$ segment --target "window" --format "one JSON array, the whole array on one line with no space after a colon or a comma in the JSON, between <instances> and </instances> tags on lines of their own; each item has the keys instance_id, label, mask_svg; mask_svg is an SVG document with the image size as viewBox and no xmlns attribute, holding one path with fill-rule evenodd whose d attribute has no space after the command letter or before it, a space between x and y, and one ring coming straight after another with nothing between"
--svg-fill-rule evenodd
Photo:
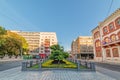
<instances>
[{"instance_id":1,"label":"window","mask_svg":"<svg viewBox=\"0 0 120 80\"><path fill-rule=\"evenodd\" d=\"M43 50L43 48L40 49Z\"/></svg>"},{"instance_id":2,"label":"window","mask_svg":"<svg viewBox=\"0 0 120 80\"><path fill-rule=\"evenodd\" d=\"M99 31L98 31L94 34L94 38L98 38L100 35L99 36Z\"/></svg>"},{"instance_id":3,"label":"window","mask_svg":"<svg viewBox=\"0 0 120 80\"><path fill-rule=\"evenodd\" d=\"M109 26L109 30L113 30L114 28L114 24L112 22Z\"/></svg>"},{"instance_id":4,"label":"window","mask_svg":"<svg viewBox=\"0 0 120 80\"><path fill-rule=\"evenodd\" d=\"M95 42L96 47L97 47L101 46L100 41L96 41L96 44Z\"/></svg>"},{"instance_id":5,"label":"window","mask_svg":"<svg viewBox=\"0 0 120 80\"><path fill-rule=\"evenodd\" d=\"M120 18L117 20L117 24L120 25Z\"/></svg>"},{"instance_id":6,"label":"window","mask_svg":"<svg viewBox=\"0 0 120 80\"><path fill-rule=\"evenodd\" d=\"M114 41L116 40L116 35L114 33L111 37L111 40Z\"/></svg>"},{"instance_id":7,"label":"window","mask_svg":"<svg viewBox=\"0 0 120 80\"><path fill-rule=\"evenodd\" d=\"M108 31L106 26L104 29L103 27L103 32L105 33L109 32Z\"/></svg>"},{"instance_id":8,"label":"window","mask_svg":"<svg viewBox=\"0 0 120 80\"><path fill-rule=\"evenodd\" d=\"M113 48L112 53L113 51L113 57L119 57L118 48Z\"/></svg>"},{"instance_id":9,"label":"window","mask_svg":"<svg viewBox=\"0 0 120 80\"><path fill-rule=\"evenodd\" d=\"M120 17L115 20L116 27L120 27Z\"/></svg>"},{"instance_id":10,"label":"window","mask_svg":"<svg viewBox=\"0 0 120 80\"><path fill-rule=\"evenodd\" d=\"M109 38L107 36L104 40L104 42L105 44L109 42Z\"/></svg>"},{"instance_id":11,"label":"window","mask_svg":"<svg viewBox=\"0 0 120 80\"><path fill-rule=\"evenodd\" d=\"M106 57L111 57L110 50L111 49L107 49L106 52Z\"/></svg>"},{"instance_id":12,"label":"window","mask_svg":"<svg viewBox=\"0 0 120 80\"><path fill-rule=\"evenodd\" d=\"M111 31L114 27L113 24L110 24L109 27Z\"/></svg>"},{"instance_id":13,"label":"window","mask_svg":"<svg viewBox=\"0 0 120 80\"><path fill-rule=\"evenodd\" d=\"M100 51L96 51L96 57L101 57L102 55Z\"/></svg>"},{"instance_id":14,"label":"window","mask_svg":"<svg viewBox=\"0 0 120 80\"><path fill-rule=\"evenodd\" d=\"M117 34L119 39L120 39L120 32L117 33L119 34Z\"/></svg>"}]
</instances>

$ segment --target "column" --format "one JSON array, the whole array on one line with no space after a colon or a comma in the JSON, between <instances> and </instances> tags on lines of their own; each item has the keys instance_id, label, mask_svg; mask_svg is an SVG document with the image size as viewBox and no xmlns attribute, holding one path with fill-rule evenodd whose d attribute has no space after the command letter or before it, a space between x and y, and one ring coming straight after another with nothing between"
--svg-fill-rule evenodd
<instances>
[{"instance_id":1,"label":"column","mask_svg":"<svg viewBox=\"0 0 120 80\"><path fill-rule=\"evenodd\" d=\"M120 46L118 44L118 48L119 58L120 61Z\"/></svg>"},{"instance_id":2,"label":"column","mask_svg":"<svg viewBox=\"0 0 120 80\"><path fill-rule=\"evenodd\" d=\"M104 48L102 48L102 61L106 61L106 49Z\"/></svg>"},{"instance_id":3,"label":"column","mask_svg":"<svg viewBox=\"0 0 120 80\"><path fill-rule=\"evenodd\" d=\"M114 60L112 49L112 48L112 47L108 49L110 49L111 59L112 60Z\"/></svg>"}]
</instances>

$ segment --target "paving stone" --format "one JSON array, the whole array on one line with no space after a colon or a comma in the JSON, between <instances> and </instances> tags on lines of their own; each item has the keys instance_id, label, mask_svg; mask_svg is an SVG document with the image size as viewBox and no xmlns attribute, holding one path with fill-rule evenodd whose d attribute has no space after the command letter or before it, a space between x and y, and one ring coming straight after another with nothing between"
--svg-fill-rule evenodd
<instances>
[{"instance_id":1,"label":"paving stone","mask_svg":"<svg viewBox=\"0 0 120 80\"><path fill-rule=\"evenodd\" d=\"M22 67L19 67L15 68L3 71L0 72L0 80L117 80L115 79L114 79L106 75L102 74L98 72L80 72L76 71L60 70L55 70L39 71L25 71L27 72L23 71L22 73L21 68Z\"/></svg>"}]
</instances>

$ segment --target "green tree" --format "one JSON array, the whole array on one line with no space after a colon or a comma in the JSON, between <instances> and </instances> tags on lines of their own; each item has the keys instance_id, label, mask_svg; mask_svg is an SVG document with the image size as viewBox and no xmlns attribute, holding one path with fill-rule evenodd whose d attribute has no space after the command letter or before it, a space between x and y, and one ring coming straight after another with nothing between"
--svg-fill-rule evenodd
<instances>
[{"instance_id":1,"label":"green tree","mask_svg":"<svg viewBox=\"0 0 120 80\"><path fill-rule=\"evenodd\" d=\"M60 62L62 62L62 60L68 58L69 54L66 52L64 52L64 48L58 44L56 45L54 45L49 48L51 48L51 52L50 59L53 59L55 63L56 61L59 65Z\"/></svg>"},{"instance_id":2,"label":"green tree","mask_svg":"<svg viewBox=\"0 0 120 80\"><path fill-rule=\"evenodd\" d=\"M6 29L0 26L0 58L2 58L6 55L7 55L11 58L13 55L17 58L18 55L19 57L20 53L22 53L26 52L27 54L28 50L28 44L26 40L24 40L26 39L16 33L4 30Z\"/></svg>"},{"instance_id":3,"label":"green tree","mask_svg":"<svg viewBox=\"0 0 120 80\"><path fill-rule=\"evenodd\" d=\"M6 37L6 41L4 45L1 47L4 47L4 51L6 51L6 53L9 57L10 58L14 55L16 58L19 54L20 56L20 48L22 45L20 41L15 39L16 38L10 37Z\"/></svg>"},{"instance_id":4,"label":"green tree","mask_svg":"<svg viewBox=\"0 0 120 80\"><path fill-rule=\"evenodd\" d=\"M19 42L21 43L21 47L19 47L21 52L19 52L23 54L24 53L28 53L28 44L24 37L21 36L16 33L8 31L7 32L8 36L9 36L15 39Z\"/></svg>"},{"instance_id":5,"label":"green tree","mask_svg":"<svg viewBox=\"0 0 120 80\"><path fill-rule=\"evenodd\" d=\"M54 51L58 50L62 52L64 51L64 48L58 44L57 45L53 45L50 47L52 51Z\"/></svg>"},{"instance_id":6,"label":"green tree","mask_svg":"<svg viewBox=\"0 0 120 80\"><path fill-rule=\"evenodd\" d=\"M5 38L6 32L5 28L4 28L0 26L0 58L3 58L5 56L5 52L3 47L1 46L3 46L5 42Z\"/></svg>"}]
</instances>

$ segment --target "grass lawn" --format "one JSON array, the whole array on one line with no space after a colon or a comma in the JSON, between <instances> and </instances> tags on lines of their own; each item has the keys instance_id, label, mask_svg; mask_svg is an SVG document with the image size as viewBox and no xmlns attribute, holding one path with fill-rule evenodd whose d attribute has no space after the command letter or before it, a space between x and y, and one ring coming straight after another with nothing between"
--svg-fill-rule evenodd
<instances>
[{"instance_id":1,"label":"grass lawn","mask_svg":"<svg viewBox=\"0 0 120 80\"><path fill-rule=\"evenodd\" d=\"M38 69L39 68L38 64L33 65L35 66L29 67L33 69Z\"/></svg>"}]
</instances>

